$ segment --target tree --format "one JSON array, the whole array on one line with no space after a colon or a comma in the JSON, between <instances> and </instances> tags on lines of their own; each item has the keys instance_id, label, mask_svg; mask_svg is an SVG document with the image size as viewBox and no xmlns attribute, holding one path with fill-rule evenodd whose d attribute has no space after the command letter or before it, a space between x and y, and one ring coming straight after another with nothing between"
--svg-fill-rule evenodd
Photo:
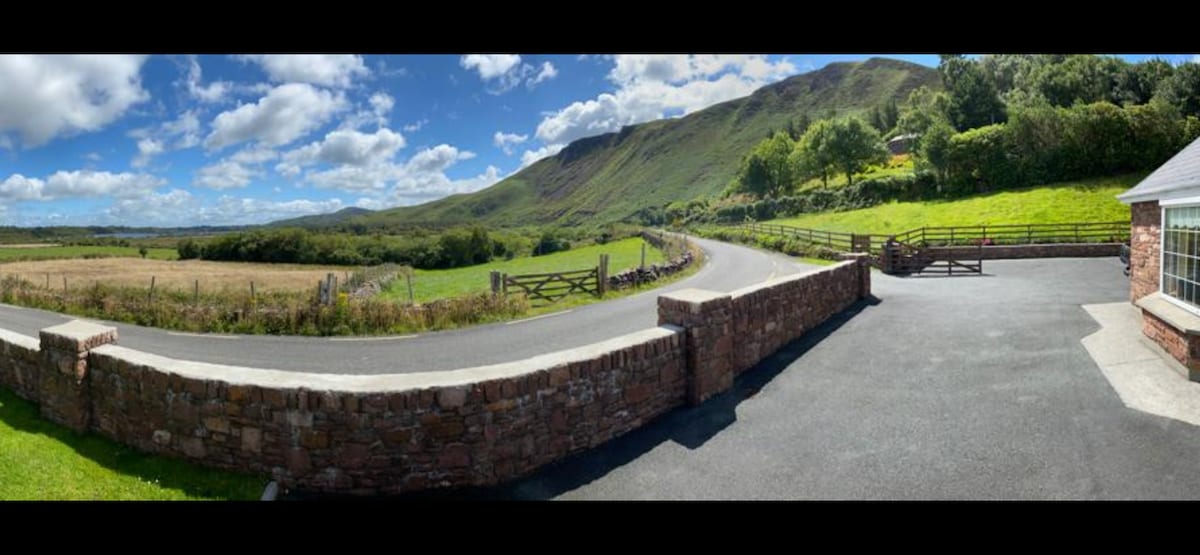
<instances>
[{"instance_id":1,"label":"tree","mask_svg":"<svg viewBox=\"0 0 1200 555\"><path fill-rule=\"evenodd\" d=\"M828 186L828 178L834 163L827 145L832 137L834 123L830 120L819 120L810 126L798 143L796 149L789 158L791 165L798 176L809 178L816 177L821 177L824 188Z\"/></svg>"},{"instance_id":2,"label":"tree","mask_svg":"<svg viewBox=\"0 0 1200 555\"><path fill-rule=\"evenodd\" d=\"M1155 58L1141 63L1126 66L1117 76L1114 94L1114 100L1124 106L1148 104L1152 98L1159 84L1170 77L1173 73L1173 67L1167 62L1161 59Z\"/></svg>"},{"instance_id":3,"label":"tree","mask_svg":"<svg viewBox=\"0 0 1200 555\"><path fill-rule=\"evenodd\" d=\"M1200 64L1186 63L1174 69L1173 74L1160 83L1155 93L1155 98L1160 99L1171 105L1184 116L1200 116Z\"/></svg>"},{"instance_id":4,"label":"tree","mask_svg":"<svg viewBox=\"0 0 1200 555\"><path fill-rule=\"evenodd\" d=\"M848 184L853 184L853 174L861 172L867 165L887 162L888 152L882 141L878 132L858 117L853 116L833 122L832 133L823 146L828 152L828 158L832 161L832 165L847 176Z\"/></svg>"},{"instance_id":5,"label":"tree","mask_svg":"<svg viewBox=\"0 0 1200 555\"><path fill-rule=\"evenodd\" d=\"M950 140L954 133L954 129L943 120L939 120L928 128L924 134L918 157L934 169L940 183L945 183L948 176L948 156Z\"/></svg>"},{"instance_id":6,"label":"tree","mask_svg":"<svg viewBox=\"0 0 1200 555\"><path fill-rule=\"evenodd\" d=\"M985 75L976 62L964 58L960 55L943 55L938 69L942 77L943 83L949 98L947 114L951 123L960 131L1005 121L1006 117L1004 105L999 98L995 87Z\"/></svg>"},{"instance_id":7,"label":"tree","mask_svg":"<svg viewBox=\"0 0 1200 555\"><path fill-rule=\"evenodd\" d=\"M928 87L922 86L912 91L899 112L896 129L899 134L907 134L916 135L913 145L913 151L919 150L922 136L928 128L938 122L948 122L945 115L945 109L948 104L948 99L945 93L932 91Z\"/></svg>"},{"instance_id":8,"label":"tree","mask_svg":"<svg viewBox=\"0 0 1200 555\"><path fill-rule=\"evenodd\" d=\"M140 247L138 251L140 256L144 259L147 257L148 253L149 252L147 248L143 246L144 247Z\"/></svg>"},{"instance_id":9,"label":"tree","mask_svg":"<svg viewBox=\"0 0 1200 555\"><path fill-rule=\"evenodd\" d=\"M789 157L795 148L795 143L786 132L781 131L756 145L743 161L737 180L737 189L761 197L777 197L790 190L794 184L796 177L793 167L789 162Z\"/></svg>"}]
</instances>

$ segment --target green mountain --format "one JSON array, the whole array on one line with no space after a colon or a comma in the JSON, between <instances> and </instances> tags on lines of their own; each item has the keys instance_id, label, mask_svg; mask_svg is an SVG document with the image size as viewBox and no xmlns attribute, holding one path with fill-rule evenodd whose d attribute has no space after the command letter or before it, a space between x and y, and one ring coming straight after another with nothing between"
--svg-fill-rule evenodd
<instances>
[{"instance_id":1,"label":"green mountain","mask_svg":"<svg viewBox=\"0 0 1200 555\"><path fill-rule=\"evenodd\" d=\"M813 120L868 109L892 97L902 102L912 90L922 85L941 89L939 74L931 68L897 60L874 58L861 62L837 63L763 87L749 96L721 103L679 118L655 121L626 127L620 131L573 141L558 154L544 159L486 189L474 193L455 195L417 206L396 208L348 218L314 220L327 225L335 220L345 225L420 225L439 226L469 223L504 225L602 223L627 219L644 208L717 195L732 180L743 156L772 130L781 130L805 112Z\"/></svg>"},{"instance_id":2,"label":"green mountain","mask_svg":"<svg viewBox=\"0 0 1200 555\"><path fill-rule=\"evenodd\" d=\"M305 216L275 221L265 225L269 227L292 227L315 228L327 227L351 220L356 217L369 215L375 213L371 210L357 207L347 207L332 213Z\"/></svg>"}]
</instances>

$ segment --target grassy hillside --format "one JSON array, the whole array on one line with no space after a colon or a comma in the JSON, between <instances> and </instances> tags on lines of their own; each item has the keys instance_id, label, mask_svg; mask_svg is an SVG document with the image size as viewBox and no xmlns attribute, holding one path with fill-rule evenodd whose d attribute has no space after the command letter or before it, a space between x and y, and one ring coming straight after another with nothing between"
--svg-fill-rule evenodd
<instances>
[{"instance_id":1,"label":"grassy hillside","mask_svg":"<svg viewBox=\"0 0 1200 555\"><path fill-rule=\"evenodd\" d=\"M489 273L494 270L510 274L533 274L560 271L589 269L597 265L600 254L610 254L609 266L610 276L640 264L641 245L645 243L642 238L631 238L606 244L583 247L544 256L519 258L467 267L442 270L416 270L412 279L415 302L425 302L436 299L489 291ZM407 284L402 280L397 280L385 293L386 297L404 300L408 299ZM647 244L646 265L665 261L663 253Z\"/></svg>"},{"instance_id":2,"label":"grassy hillside","mask_svg":"<svg viewBox=\"0 0 1200 555\"><path fill-rule=\"evenodd\" d=\"M901 100L920 85L941 88L936 70L907 62L876 58L862 62L838 63L764 87L749 96L721 103L681 118L655 121L627 127L618 132L576 140L555 156L540 161L489 188L475 193L452 196L419 206L397 208L370 214L321 220L369 224L448 225L466 223L496 225L561 224L565 225L596 224L627 219L643 208L716 195L731 181L744 154L771 131L781 129L805 112L812 120L825 117L835 110L839 115L870 108L890 98Z\"/></svg>"},{"instance_id":3,"label":"grassy hillside","mask_svg":"<svg viewBox=\"0 0 1200 555\"><path fill-rule=\"evenodd\" d=\"M1124 221L1130 218L1130 208L1116 200L1115 196L1138 182L1144 174L1127 175L1053 184L1031 189L1007 191L980 195L952 201L938 201L891 203L854 211L808 214L798 217L774 220L770 222L803 227L836 231L879 234L896 233L924 226L1090 222Z\"/></svg>"}]
</instances>

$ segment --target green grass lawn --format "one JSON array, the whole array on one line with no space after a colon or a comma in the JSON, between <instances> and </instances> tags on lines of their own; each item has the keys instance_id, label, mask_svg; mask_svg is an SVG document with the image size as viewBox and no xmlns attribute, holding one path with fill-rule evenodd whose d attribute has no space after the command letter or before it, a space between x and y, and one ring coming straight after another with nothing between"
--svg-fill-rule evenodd
<instances>
[{"instance_id":1,"label":"green grass lawn","mask_svg":"<svg viewBox=\"0 0 1200 555\"><path fill-rule=\"evenodd\" d=\"M855 175L855 183L868 179L875 179L894 176L911 174L913 170L913 163L909 155L894 156L886 163L880 166L870 166L863 173ZM829 176L827 185L818 177L809 180L797 186L795 191L800 192L823 188L834 189L846 186L849 182L844 173L835 173Z\"/></svg>"},{"instance_id":2,"label":"green grass lawn","mask_svg":"<svg viewBox=\"0 0 1200 555\"><path fill-rule=\"evenodd\" d=\"M544 256L516 258L508 261L496 261L474 266L442 270L416 270L412 279L415 302L421 303L437 299L490 291L490 272L494 270L512 275L545 273L561 271L590 269L598 265L599 255L603 253L610 255L609 274L614 275L625 269L637 267L640 263L642 238L635 237L606 244L575 248L567 251ZM383 293L384 297L407 301L408 295L406 282L402 279L395 282ZM664 262L664 256L660 251L647 244L646 253L646 264Z\"/></svg>"},{"instance_id":3,"label":"green grass lawn","mask_svg":"<svg viewBox=\"0 0 1200 555\"><path fill-rule=\"evenodd\" d=\"M1036 188L992 193L950 201L894 202L860 210L811 214L770 221L779 224L834 231L879 234L897 233L925 226L950 226L1129 221L1131 209L1115 199L1115 195L1127 190L1142 178L1143 174L1127 175L1053 184Z\"/></svg>"},{"instance_id":4,"label":"green grass lawn","mask_svg":"<svg viewBox=\"0 0 1200 555\"><path fill-rule=\"evenodd\" d=\"M126 257L140 257L138 247L96 246L62 246L28 247L11 248L0 245L0 262L79 258L87 256ZM166 260L174 260L178 258L177 250L169 248L149 248L147 258Z\"/></svg>"},{"instance_id":5,"label":"green grass lawn","mask_svg":"<svg viewBox=\"0 0 1200 555\"><path fill-rule=\"evenodd\" d=\"M0 388L0 500L125 500L258 499L266 483L266 479L197 467L180 460L144 454L93 434L79 435L40 418L36 404L20 399L6 389Z\"/></svg>"}]
</instances>

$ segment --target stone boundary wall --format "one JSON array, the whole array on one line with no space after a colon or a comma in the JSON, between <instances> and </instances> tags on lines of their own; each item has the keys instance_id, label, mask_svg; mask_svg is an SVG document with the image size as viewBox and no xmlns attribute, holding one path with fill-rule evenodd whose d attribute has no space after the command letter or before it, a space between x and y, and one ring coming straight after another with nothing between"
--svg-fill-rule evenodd
<instances>
[{"instance_id":1,"label":"stone boundary wall","mask_svg":"<svg viewBox=\"0 0 1200 555\"><path fill-rule=\"evenodd\" d=\"M1014 259L1037 258L1076 257L1095 257L1118 256L1120 251L1121 243L1093 243L1091 244L1044 244L1022 245L991 245L982 247L982 259ZM980 247L928 247L921 250L930 252L945 253L962 260L976 259L980 254Z\"/></svg>"},{"instance_id":2,"label":"stone boundary wall","mask_svg":"<svg viewBox=\"0 0 1200 555\"><path fill-rule=\"evenodd\" d=\"M116 329L80 320L42 330L38 340L0 329L0 384L39 404L43 417L78 431L91 431L148 452L184 458L202 465L268 475L285 486L313 491L368 494L404 492L441 487L492 485L524 476L551 462L600 445L686 403L698 403L730 387L734 376L870 292L866 257L809 273L777 279L730 294L687 290L659 297L659 318L663 325L595 344L509 363L442 372L378 375L331 375L238 367L176 360L117 346ZM688 291L712 297L712 302L698 304L686 299Z\"/></svg>"},{"instance_id":3,"label":"stone boundary wall","mask_svg":"<svg viewBox=\"0 0 1200 555\"><path fill-rule=\"evenodd\" d=\"M697 289L686 289L658 296L659 325L676 325L686 330L689 377L688 401L692 404L699 403L730 388L735 377L832 316L870 295L870 257L865 254L850 254L848 260L820 270L777 278L727 294Z\"/></svg>"}]
</instances>

